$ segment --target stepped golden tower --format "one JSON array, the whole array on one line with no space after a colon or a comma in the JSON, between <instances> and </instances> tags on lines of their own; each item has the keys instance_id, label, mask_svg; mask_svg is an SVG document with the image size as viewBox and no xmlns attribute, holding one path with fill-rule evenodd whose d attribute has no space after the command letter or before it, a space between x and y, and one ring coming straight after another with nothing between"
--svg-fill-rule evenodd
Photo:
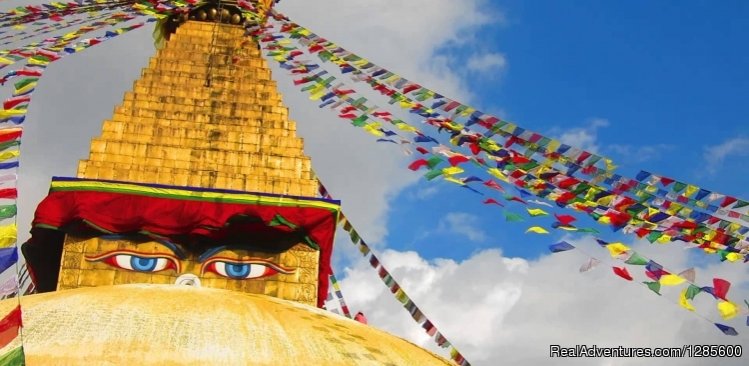
<instances>
[{"instance_id":1,"label":"stepped golden tower","mask_svg":"<svg viewBox=\"0 0 749 366\"><path fill-rule=\"evenodd\" d=\"M270 194L280 202L286 197L315 197L317 183L310 169L310 159L303 152L302 139L296 136L294 122L289 120L288 112L256 44L244 36L243 27L219 22L189 20L179 26L164 47L153 57L112 117L104 122L101 135L92 140L89 158L80 162L77 176L83 182L106 181ZM263 252L251 250L243 255L263 260L249 263L219 262L224 269L264 271L262 276L252 275L247 279L221 274L222 269L207 268L198 258L210 245L203 243L170 243L174 248L139 237L136 251L133 237L91 237L70 232L64 238L57 289L132 283L173 283L183 274L193 274L206 286L264 294L317 305L319 253L305 244ZM165 258L168 266L159 272L158 264L152 272L122 267L122 261L158 262ZM212 18L220 14L214 6L193 11L192 18ZM120 251L134 251L143 255L118 254ZM176 251L183 251L183 258L177 258ZM230 20L232 14L226 9L222 9ZM34 226L45 221L38 216ZM105 255L114 251L115 259ZM172 266L181 270L168 271ZM133 227L139 233L143 228Z\"/></svg>"}]
</instances>

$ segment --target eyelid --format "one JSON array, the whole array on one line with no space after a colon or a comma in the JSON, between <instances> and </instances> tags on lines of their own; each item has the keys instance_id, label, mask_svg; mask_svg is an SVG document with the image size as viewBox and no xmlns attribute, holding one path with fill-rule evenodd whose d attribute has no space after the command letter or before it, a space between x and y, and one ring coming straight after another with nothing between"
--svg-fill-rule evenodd
<instances>
[{"instance_id":1,"label":"eyelid","mask_svg":"<svg viewBox=\"0 0 749 366\"><path fill-rule=\"evenodd\" d=\"M296 270L287 268L268 260L259 258L254 258L240 259L224 257L212 257L203 262L201 268L201 276L205 273L206 269L212 264L216 262L224 262L234 264L257 264L266 266L271 268L279 273L284 274L291 274Z\"/></svg>"},{"instance_id":2,"label":"eyelid","mask_svg":"<svg viewBox=\"0 0 749 366\"><path fill-rule=\"evenodd\" d=\"M145 253L129 250L115 250L107 252L96 255L83 257L88 261L93 262L97 262L102 261L117 255L130 255L145 258L163 258L169 260L174 266L177 272L177 273L181 273L181 262L174 256L170 254L166 253Z\"/></svg>"}]
</instances>

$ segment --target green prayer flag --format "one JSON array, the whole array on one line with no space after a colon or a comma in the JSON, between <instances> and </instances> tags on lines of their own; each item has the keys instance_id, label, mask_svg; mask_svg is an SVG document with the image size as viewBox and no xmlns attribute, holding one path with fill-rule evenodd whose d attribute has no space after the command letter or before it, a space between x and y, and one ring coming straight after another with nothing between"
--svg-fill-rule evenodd
<instances>
[{"instance_id":1,"label":"green prayer flag","mask_svg":"<svg viewBox=\"0 0 749 366\"><path fill-rule=\"evenodd\" d=\"M17 212L17 207L14 203L13 205L6 205L0 206L0 219L5 219L10 218L16 216Z\"/></svg>"},{"instance_id":2,"label":"green prayer flag","mask_svg":"<svg viewBox=\"0 0 749 366\"><path fill-rule=\"evenodd\" d=\"M0 143L0 151L4 151L12 147L20 145L20 141L18 140L14 140L16 141L9 141L2 143Z\"/></svg>"},{"instance_id":3,"label":"green prayer flag","mask_svg":"<svg viewBox=\"0 0 749 366\"><path fill-rule=\"evenodd\" d=\"M440 169L431 169L433 170L429 170L425 175L425 178L428 180L432 180L437 177L442 175L443 173L444 172Z\"/></svg>"},{"instance_id":4,"label":"green prayer flag","mask_svg":"<svg viewBox=\"0 0 749 366\"><path fill-rule=\"evenodd\" d=\"M653 282L644 281L646 282L643 282L650 290L659 295L662 295L659 293L661 286L660 282L655 281Z\"/></svg>"},{"instance_id":5,"label":"green prayer flag","mask_svg":"<svg viewBox=\"0 0 749 366\"><path fill-rule=\"evenodd\" d=\"M672 187L672 190L677 193L683 191L686 187L687 185L684 183L676 181Z\"/></svg>"},{"instance_id":6,"label":"green prayer flag","mask_svg":"<svg viewBox=\"0 0 749 366\"><path fill-rule=\"evenodd\" d=\"M688 287L685 295L687 299L692 300L698 294L702 291L701 288L693 284L689 284L691 285Z\"/></svg>"},{"instance_id":7,"label":"green prayer flag","mask_svg":"<svg viewBox=\"0 0 749 366\"><path fill-rule=\"evenodd\" d=\"M737 201L734 206L734 208L741 208L749 205L749 202L741 200L737 200Z\"/></svg>"},{"instance_id":8,"label":"green prayer flag","mask_svg":"<svg viewBox=\"0 0 749 366\"><path fill-rule=\"evenodd\" d=\"M513 222L520 222L524 221L524 219L521 215L517 214L511 212L503 211L506 221Z\"/></svg>"},{"instance_id":9,"label":"green prayer flag","mask_svg":"<svg viewBox=\"0 0 749 366\"><path fill-rule=\"evenodd\" d=\"M637 253L638 252L633 252L633 253L625 262L626 264L635 265L646 265L648 262L648 260Z\"/></svg>"},{"instance_id":10,"label":"green prayer flag","mask_svg":"<svg viewBox=\"0 0 749 366\"><path fill-rule=\"evenodd\" d=\"M592 228L579 228L578 227L577 232L588 233L592 233L597 234L601 233L596 229Z\"/></svg>"},{"instance_id":11,"label":"green prayer flag","mask_svg":"<svg viewBox=\"0 0 749 366\"><path fill-rule=\"evenodd\" d=\"M651 244L656 242L663 234L662 232L658 231L654 231L649 234L648 233L647 239Z\"/></svg>"},{"instance_id":12,"label":"green prayer flag","mask_svg":"<svg viewBox=\"0 0 749 366\"><path fill-rule=\"evenodd\" d=\"M21 366L25 365L25 357L23 348L24 347L20 346L6 353L0 357L0 365L5 366Z\"/></svg>"},{"instance_id":13,"label":"green prayer flag","mask_svg":"<svg viewBox=\"0 0 749 366\"><path fill-rule=\"evenodd\" d=\"M431 169L432 169L443 161L443 159L437 156L436 156L429 158L427 161L427 166Z\"/></svg>"},{"instance_id":14,"label":"green prayer flag","mask_svg":"<svg viewBox=\"0 0 749 366\"><path fill-rule=\"evenodd\" d=\"M365 125L368 118L369 117L365 114L362 114L362 115L356 118L351 121L352 125L356 126L357 127L362 127Z\"/></svg>"}]
</instances>

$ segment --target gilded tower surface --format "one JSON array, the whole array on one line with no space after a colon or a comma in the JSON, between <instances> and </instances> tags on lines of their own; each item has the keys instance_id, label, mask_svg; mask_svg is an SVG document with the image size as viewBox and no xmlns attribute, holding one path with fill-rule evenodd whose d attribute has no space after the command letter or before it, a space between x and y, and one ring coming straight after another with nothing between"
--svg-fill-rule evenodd
<instances>
[{"instance_id":1,"label":"gilded tower surface","mask_svg":"<svg viewBox=\"0 0 749 366\"><path fill-rule=\"evenodd\" d=\"M87 181L121 182L268 194L284 197L315 197L318 183L311 170L310 158L303 153L303 140L296 136L295 122L291 121L257 43L245 35L246 30L239 25L187 20L180 25L163 48L158 50L110 119L104 121L101 135L92 139L89 158L79 162L77 178ZM219 251L219 257L235 261L251 258L246 266L265 266L246 278L226 275L229 264L222 270L206 265L205 252L212 244L201 243L198 250L179 248L180 244L159 242L151 237L135 239L131 236L93 236L66 232L56 289L137 283L173 283L185 280L184 275L193 274L202 286L269 295L313 305L318 304L319 251L303 242L277 250L248 249ZM133 259L146 266L149 271L139 271Z\"/></svg>"}]
</instances>

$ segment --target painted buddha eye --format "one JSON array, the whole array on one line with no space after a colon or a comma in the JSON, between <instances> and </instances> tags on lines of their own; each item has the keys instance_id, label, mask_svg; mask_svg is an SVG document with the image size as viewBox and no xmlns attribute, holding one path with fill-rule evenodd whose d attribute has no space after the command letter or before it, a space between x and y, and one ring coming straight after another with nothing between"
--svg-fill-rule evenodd
<instances>
[{"instance_id":1,"label":"painted buddha eye","mask_svg":"<svg viewBox=\"0 0 749 366\"><path fill-rule=\"evenodd\" d=\"M223 277L234 279L251 279L264 277L273 275L278 273L289 274L294 270L284 268L274 263L267 261L258 259L248 260L238 260L218 257L209 259L203 266L202 273L211 272Z\"/></svg>"},{"instance_id":2,"label":"painted buddha eye","mask_svg":"<svg viewBox=\"0 0 749 366\"><path fill-rule=\"evenodd\" d=\"M86 260L93 262L103 262L111 266L127 270L139 272L150 273L157 272L169 269L173 269L179 271L179 262L171 256L159 254L150 254L127 251L112 251L96 256L86 257Z\"/></svg>"}]
</instances>

